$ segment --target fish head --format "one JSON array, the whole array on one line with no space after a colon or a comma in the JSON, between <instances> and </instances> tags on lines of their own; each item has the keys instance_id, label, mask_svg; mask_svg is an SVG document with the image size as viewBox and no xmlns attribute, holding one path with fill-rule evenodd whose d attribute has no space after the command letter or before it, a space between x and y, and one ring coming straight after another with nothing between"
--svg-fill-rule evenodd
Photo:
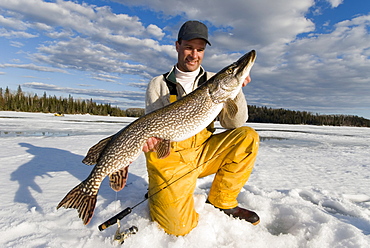
<instances>
[{"instance_id":1,"label":"fish head","mask_svg":"<svg viewBox=\"0 0 370 248\"><path fill-rule=\"evenodd\" d=\"M212 85L214 87L210 87L210 95L214 96L214 100L223 101L222 99L235 98L241 88L243 83L248 76L250 71L253 66L257 55L255 50L252 50L244 55L235 62L219 71L213 78Z\"/></svg>"}]
</instances>

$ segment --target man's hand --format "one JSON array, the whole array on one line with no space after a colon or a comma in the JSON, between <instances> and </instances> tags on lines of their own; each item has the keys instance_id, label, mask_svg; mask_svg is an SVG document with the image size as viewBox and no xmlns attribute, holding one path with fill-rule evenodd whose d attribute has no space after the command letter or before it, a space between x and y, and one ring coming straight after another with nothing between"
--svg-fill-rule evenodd
<instances>
[{"instance_id":1,"label":"man's hand","mask_svg":"<svg viewBox=\"0 0 370 248\"><path fill-rule=\"evenodd\" d=\"M251 78L249 74L243 83L242 86L243 87L247 85L247 84L251 82Z\"/></svg>"},{"instance_id":2,"label":"man's hand","mask_svg":"<svg viewBox=\"0 0 370 248\"><path fill-rule=\"evenodd\" d=\"M142 149L143 152L156 151L155 148L158 142L161 142L162 140L161 138L153 137L152 137L148 139L144 145Z\"/></svg>"}]
</instances>

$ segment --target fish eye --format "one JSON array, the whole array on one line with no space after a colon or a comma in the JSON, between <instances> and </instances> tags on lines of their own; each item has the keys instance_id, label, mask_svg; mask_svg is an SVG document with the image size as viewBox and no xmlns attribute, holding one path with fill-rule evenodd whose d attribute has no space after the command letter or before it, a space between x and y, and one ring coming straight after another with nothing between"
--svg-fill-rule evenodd
<instances>
[{"instance_id":1,"label":"fish eye","mask_svg":"<svg viewBox=\"0 0 370 248\"><path fill-rule=\"evenodd\" d=\"M232 68L228 68L226 72L228 74L232 74L233 70Z\"/></svg>"}]
</instances>

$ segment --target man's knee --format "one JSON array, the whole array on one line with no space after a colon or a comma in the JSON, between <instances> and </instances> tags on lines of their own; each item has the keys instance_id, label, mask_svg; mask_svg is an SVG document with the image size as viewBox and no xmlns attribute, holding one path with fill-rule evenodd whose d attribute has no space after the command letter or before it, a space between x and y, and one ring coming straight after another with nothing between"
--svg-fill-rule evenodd
<instances>
[{"instance_id":1,"label":"man's knee","mask_svg":"<svg viewBox=\"0 0 370 248\"><path fill-rule=\"evenodd\" d=\"M235 131L240 132L242 135L251 137L251 138L255 140L259 140L259 136L257 132L252 128L247 126L241 126L243 127L236 128Z\"/></svg>"},{"instance_id":2,"label":"man's knee","mask_svg":"<svg viewBox=\"0 0 370 248\"><path fill-rule=\"evenodd\" d=\"M243 143L243 147L247 147L251 148L251 151L254 151L258 149L259 145L259 141L260 141L258 133L252 128L251 127L243 126L241 127L235 129L235 130L241 138L241 142Z\"/></svg>"},{"instance_id":3,"label":"man's knee","mask_svg":"<svg viewBox=\"0 0 370 248\"><path fill-rule=\"evenodd\" d=\"M166 233L177 236L183 236L189 233L192 229L196 227L198 223L198 213L196 213L193 207L186 207L182 206L183 208L179 208L180 206L170 206L165 207L163 206L159 207L151 204L150 208L150 212L152 220L158 223L161 228L163 228Z\"/></svg>"}]
</instances>

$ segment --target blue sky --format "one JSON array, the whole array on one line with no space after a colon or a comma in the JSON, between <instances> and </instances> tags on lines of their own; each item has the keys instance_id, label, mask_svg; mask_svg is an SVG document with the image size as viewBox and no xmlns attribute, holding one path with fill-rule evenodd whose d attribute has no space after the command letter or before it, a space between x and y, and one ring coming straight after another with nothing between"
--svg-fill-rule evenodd
<instances>
[{"instance_id":1,"label":"blue sky","mask_svg":"<svg viewBox=\"0 0 370 248\"><path fill-rule=\"evenodd\" d=\"M146 85L152 77L167 72L176 62L177 55L174 46L178 29L188 19L203 21L209 27L212 46L207 47L203 65L207 70L216 72L250 50L255 49L258 55L256 63L251 72L252 82L243 89L249 104L274 108L282 108L324 114L348 114L370 118L370 6L367 0L250 0L208 1L190 0L186 1L162 0L153 1L143 0L100 0L73 1L11 0L0 0L0 87L15 90L20 84L24 92L41 95L45 92L50 95L96 100L124 108L135 107L144 107Z\"/></svg>"}]
</instances>

